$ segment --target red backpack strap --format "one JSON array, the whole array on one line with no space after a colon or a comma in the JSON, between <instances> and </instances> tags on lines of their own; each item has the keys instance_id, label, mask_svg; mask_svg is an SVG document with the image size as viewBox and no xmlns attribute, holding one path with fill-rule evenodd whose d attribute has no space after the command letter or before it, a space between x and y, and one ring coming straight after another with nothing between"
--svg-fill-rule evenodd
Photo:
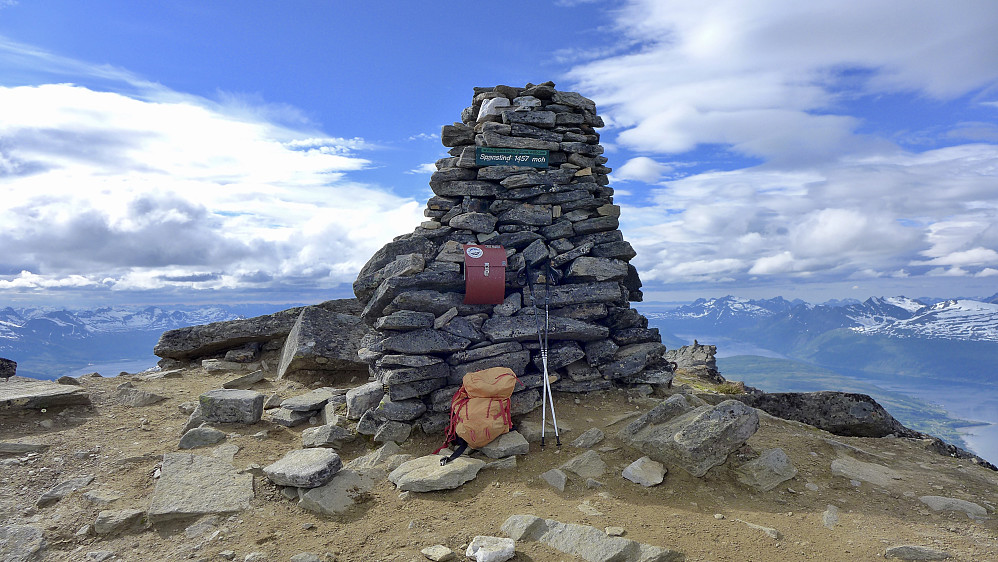
<instances>
[{"instance_id":1,"label":"red backpack strap","mask_svg":"<svg viewBox=\"0 0 998 562\"><path fill-rule=\"evenodd\" d=\"M457 436L456 431L457 424L460 420L459 412L462 405L466 408L469 398L467 393L462 385L455 393L451 401L450 416L448 426L445 432L445 442L432 453L437 454L442 450L454 442Z\"/></svg>"}]
</instances>

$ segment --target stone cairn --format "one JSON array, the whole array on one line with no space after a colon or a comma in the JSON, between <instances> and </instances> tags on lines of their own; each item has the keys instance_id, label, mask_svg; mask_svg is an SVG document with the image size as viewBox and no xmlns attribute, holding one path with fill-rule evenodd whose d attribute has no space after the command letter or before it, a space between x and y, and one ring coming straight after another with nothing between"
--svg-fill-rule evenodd
<instances>
[{"instance_id":1,"label":"stone cairn","mask_svg":"<svg viewBox=\"0 0 998 562\"><path fill-rule=\"evenodd\" d=\"M541 405L542 368L537 324L544 325L545 289L550 309L548 373L558 376L552 390L585 393L634 384L670 385L672 374L659 333L628 303L642 300L637 270L627 262L636 254L619 229L620 207L614 204L597 127L603 127L594 102L575 92L561 92L549 82L525 87L476 88L472 104L462 112L461 122L443 126L441 137L451 156L438 160L429 184L434 193L423 213L429 220L381 248L364 266L352 288L364 308L362 318L375 329L361 342L361 358L370 365L373 381L366 386L380 408L350 407L349 418L376 416L358 428L386 423L419 424L425 433L441 432L447 424L450 400L466 373L496 366L510 367L523 383L512 396L513 415L524 414ZM464 304L464 244L501 245L507 251L505 301L496 305ZM476 147L548 150L548 168L476 164ZM533 294L524 272L532 272ZM366 391L356 388L352 398Z\"/></svg>"}]
</instances>

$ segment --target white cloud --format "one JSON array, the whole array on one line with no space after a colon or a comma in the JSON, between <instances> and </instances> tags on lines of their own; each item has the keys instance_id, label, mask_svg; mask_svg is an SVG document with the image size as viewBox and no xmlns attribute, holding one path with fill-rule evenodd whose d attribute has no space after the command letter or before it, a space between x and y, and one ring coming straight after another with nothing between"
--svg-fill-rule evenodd
<instances>
[{"instance_id":1,"label":"white cloud","mask_svg":"<svg viewBox=\"0 0 998 562\"><path fill-rule=\"evenodd\" d=\"M412 174L431 174L437 171L436 164L434 163L423 163L415 168L408 171L405 173Z\"/></svg>"},{"instance_id":2,"label":"white cloud","mask_svg":"<svg viewBox=\"0 0 998 562\"><path fill-rule=\"evenodd\" d=\"M962 3L956 7L929 2L819 0L814 2L718 0L694 3L665 0L630 0L616 14L616 27L625 50L574 67L568 75L577 89L596 100L611 126L603 130L603 141L643 155L617 166L613 179L658 183L650 193L651 206L626 208L621 224L638 253L635 263L645 279L676 283L729 279L748 284L760 277L825 280L986 275L998 253L998 149L988 117L967 119L967 111L994 103L972 97L998 85L998 40L992 30L998 23L998 14L988 2ZM904 116L881 117L870 101L903 113L906 99L925 104L936 122L958 115L951 123L913 132ZM691 175L663 182L654 164L663 160ZM923 153L910 152L896 145L899 137L924 137ZM711 170L710 153L751 157L722 160L723 171ZM703 160L695 168L682 165L685 159ZM882 102L878 95L902 100Z\"/></svg>"},{"instance_id":3,"label":"white cloud","mask_svg":"<svg viewBox=\"0 0 998 562\"><path fill-rule=\"evenodd\" d=\"M654 183L658 181L662 175L672 170L671 167L665 164L658 162L651 158L642 156L633 158L629 160L621 166L616 168L613 175L614 179L622 181L631 180L638 180L647 183Z\"/></svg>"},{"instance_id":4,"label":"white cloud","mask_svg":"<svg viewBox=\"0 0 998 562\"><path fill-rule=\"evenodd\" d=\"M386 223L403 231L421 221L419 204L347 179L346 174L364 169L369 161L357 154L374 147L363 139L328 138L252 117L255 113L241 106L234 116L212 102L172 96L156 101L64 84L50 84L34 87L0 88L0 229L0 272L0 288L37 288L100 286L117 290L191 286L199 288L239 287L247 277L258 279L263 271L275 286L304 277L325 285L351 281L359 268L379 246L400 232L383 228Z\"/></svg>"}]
</instances>

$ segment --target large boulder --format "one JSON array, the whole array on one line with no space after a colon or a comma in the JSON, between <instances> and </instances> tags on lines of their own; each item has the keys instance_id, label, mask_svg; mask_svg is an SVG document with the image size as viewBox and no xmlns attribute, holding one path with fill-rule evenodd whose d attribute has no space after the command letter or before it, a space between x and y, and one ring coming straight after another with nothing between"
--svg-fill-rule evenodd
<instances>
[{"instance_id":1,"label":"large boulder","mask_svg":"<svg viewBox=\"0 0 998 562\"><path fill-rule=\"evenodd\" d=\"M715 406L706 405L694 408L687 403L683 395L674 395L631 423L620 432L619 437L626 443L665 465L677 465L696 477L703 477L710 468L724 463L730 453L742 446L755 433L759 425L758 412L736 400L727 400Z\"/></svg>"},{"instance_id":2,"label":"large boulder","mask_svg":"<svg viewBox=\"0 0 998 562\"><path fill-rule=\"evenodd\" d=\"M737 395L733 397L753 407L764 411L776 417L802 422L837 435L861 437L883 437L888 435L917 438L920 434L905 427L888 413L881 405L868 395L830 391L822 391L807 393L770 393L754 395Z\"/></svg>"},{"instance_id":3,"label":"large boulder","mask_svg":"<svg viewBox=\"0 0 998 562\"><path fill-rule=\"evenodd\" d=\"M265 342L286 337L291 331L298 319L304 307L299 307L252 318L219 322L170 330L163 333L154 349L154 354L160 357L185 361L229 350L251 342ZM326 301L316 306L328 311L343 314L359 315L363 308L355 298Z\"/></svg>"},{"instance_id":4,"label":"large boulder","mask_svg":"<svg viewBox=\"0 0 998 562\"><path fill-rule=\"evenodd\" d=\"M319 306L310 306L302 309L284 344L278 370L278 379L334 371L363 371L366 376L367 364L361 361L358 355L361 339L368 333L369 329L359 316L339 313L327 310Z\"/></svg>"}]
</instances>

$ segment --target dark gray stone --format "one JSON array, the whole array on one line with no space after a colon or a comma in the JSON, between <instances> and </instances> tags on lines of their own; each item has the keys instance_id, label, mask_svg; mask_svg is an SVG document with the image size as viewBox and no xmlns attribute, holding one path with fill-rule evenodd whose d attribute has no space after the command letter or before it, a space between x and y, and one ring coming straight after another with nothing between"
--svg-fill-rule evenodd
<instances>
[{"instance_id":1,"label":"dark gray stone","mask_svg":"<svg viewBox=\"0 0 998 562\"><path fill-rule=\"evenodd\" d=\"M522 376L530 359L530 352L525 350L515 352L492 356L468 363L455 365L452 369L451 374L448 380L449 384L460 384L466 374L494 367L506 367L512 370L517 377Z\"/></svg>"},{"instance_id":2,"label":"dark gray stone","mask_svg":"<svg viewBox=\"0 0 998 562\"><path fill-rule=\"evenodd\" d=\"M347 443L353 441L356 437L354 433L347 429L333 424L327 424L322 426L306 428L302 433L302 440L304 448L323 447L340 448Z\"/></svg>"},{"instance_id":3,"label":"dark gray stone","mask_svg":"<svg viewBox=\"0 0 998 562\"><path fill-rule=\"evenodd\" d=\"M391 336L379 343L379 351L401 353L414 355L451 353L465 349L471 342L467 339L459 337L440 331L427 328Z\"/></svg>"},{"instance_id":4,"label":"dark gray stone","mask_svg":"<svg viewBox=\"0 0 998 562\"><path fill-rule=\"evenodd\" d=\"M499 224L509 224L539 226L544 226L551 225L553 221L552 214L552 210L550 205L535 205L524 203L516 206L499 214L498 219Z\"/></svg>"},{"instance_id":5,"label":"dark gray stone","mask_svg":"<svg viewBox=\"0 0 998 562\"><path fill-rule=\"evenodd\" d=\"M400 310L388 315L380 318L375 322L375 329L380 330L395 330L404 331L432 327L434 320L434 314L427 312L420 312L408 310Z\"/></svg>"},{"instance_id":6,"label":"dark gray stone","mask_svg":"<svg viewBox=\"0 0 998 562\"><path fill-rule=\"evenodd\" d=\"M237 423L252 424L258 422L262 418L264 395L255 391L236 389L217 389L202 394L199 398L199 406L202 417L207 423Z\"/></svg>"},{"instance_id":7,"label":"dark gray stone","mask_svg":"<svg viewBox=\"0 0 998 562\"><path fill-rule=\"evenodd\" d=\"M538 329L537 322L527 313L518 316L508 317L495 316L485 321L482 331L494 342L514 341L531 341L537 338ZM606 327L564 317L550 317L548 328L548 339L553 340L570 340L587 341L603 339L609 336L609 331Z\"/></svg>"},{"instance_id":8,"label":"dark gray stone","mask_svg":"<svg viewBox=\"0 0 998 562\"><path fill-rule=\"evenodd\" d=\"M448 223L452 228L463 229L478 233L487 233L493 231L497 221L496 217L488 213L472 212L457 215L450 219Z\"/></svg>"},{"instance_id":9,"label":"dark gray stone","mask_svg":"<svg viewBox=\"0 0 998 562\"><path fill-rule=\"evenodd\" d=\"M186 361L235 348L250 342L265 342L286 337L290 332L302 311L299 307L259 317L221 322L170 330L163 333L154 349L154 354L161 357ZM360 313L362 307L356 299L343 299L324 302L316 306L332 312L355 315Z\"/></svg>"},{"instance_id":10,"label":"dark gray stone","mask_svg":"<svg viewBox=\"0 0 998 562\"><path fill-rule=\"evenodd\" d=\"M807 393L776 393L753 395L735 395L731 397L780 418L802 422L837 435L861 437L883 437L892 434L899 437L918 437L917 433L905 427L888 413L884 408L868 395L830 391Z\"/></svg>"},{"instance_id":11,"label":"dark gray stone","mask_svg":"<svg viewBox=\"0 0 998 562\"><path fill-rule=\"evenodd\" d=\"M377 369L375 375L378 381L390 385L400 385L422 380L445 378L450 374L450 368L448 364L439 362L423 367L404 367L392 369Z\"/></svg>"},{"instance_id":12,"label":"dark gray stone","mask_svg":"<svg viewBox=\"0 0 998 562\"><path fill-rule=\"evenodd\" d=\"M566 279L573 282L586 281L599 281L622 280L627 274L627 263L621 260L586 256L581 256L574 260L566 273Z\"/></svg>"}]
</instances>

